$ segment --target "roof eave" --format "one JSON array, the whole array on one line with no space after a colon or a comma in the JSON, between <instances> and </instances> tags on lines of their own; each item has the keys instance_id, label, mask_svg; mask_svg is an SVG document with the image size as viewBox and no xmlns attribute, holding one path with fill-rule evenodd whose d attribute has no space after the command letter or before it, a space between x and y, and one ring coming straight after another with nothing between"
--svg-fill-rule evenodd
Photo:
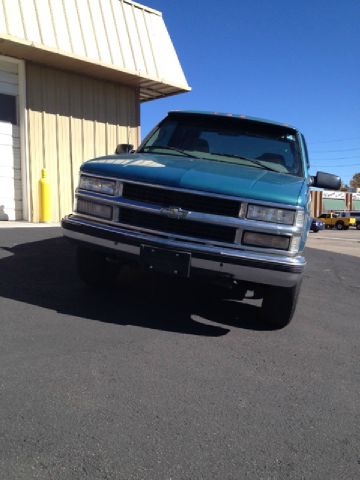
<instances>
[{"instance_id":1,"label":"roof eave","mask_svg":"<svg viewBox=\"0 0 360 480\"><path fill-rule=\"evenodd\" d=\"M107 64L74 55L55 49L14 37L2 33L0 36L0 54L10 56L56 68L69 71L88 76L123 84L135 88L139 89L139 97L141 102L149 101L191 91L191 88L187 85L178 85L162 80L149 77L140 72L135 73L122 69L116 68L112 65Z\"/></svg>"}]
</instances>

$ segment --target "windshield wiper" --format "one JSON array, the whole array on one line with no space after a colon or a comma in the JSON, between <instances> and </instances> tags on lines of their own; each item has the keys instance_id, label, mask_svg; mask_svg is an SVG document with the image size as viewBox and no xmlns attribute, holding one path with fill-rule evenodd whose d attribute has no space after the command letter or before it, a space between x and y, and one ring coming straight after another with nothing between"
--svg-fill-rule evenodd
<instances>
[{"instance_id":1,"label":"windshield wiper","mask_svg":"<svg viewBox=\"0 0 360 480\"><path fill-rule=\"evenodd\" d=\"M215 152L214 153L214 154L231 158L235 158L247 161L256 165L264 169L278 173L280 173L279 170L276 169L263 164L262 161L255 159L243 156L238 156L238 155Z\"/></svg>"},{"instance_id":2,"label":"windshield wiper","mask_svg":"<svg viewBox=\"0 0 360 480\"><path fill-rule=\"evenodd\" d=\"M190 154L185 151L175 147L169 146L146 146L139 152L143 151L144 153L146 149L147 150L152 151L160 149L167 150L175 151L185 156L192 158L199 158L195 156Z\"/></svg>"}]
</instances>

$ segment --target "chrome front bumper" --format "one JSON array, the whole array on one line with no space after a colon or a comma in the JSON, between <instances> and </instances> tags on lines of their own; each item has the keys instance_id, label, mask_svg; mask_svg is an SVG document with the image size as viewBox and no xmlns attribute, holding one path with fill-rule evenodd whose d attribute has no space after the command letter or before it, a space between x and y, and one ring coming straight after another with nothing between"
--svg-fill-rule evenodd
<instances>
[{"instance_id":1,"label":"chrome front bumper","mask_svg":"<svg viewBox=\"0 0 360 480\"><path fill-rule=\"evenodd\" d=\"M180 241L137 231L94 222L74 215L69 215L62 220L62 228L64 236L74 241L91 245L113 251L114 253L131 255L139 257L141 245L146 245L191 253L191 269L198 269L232 276L236 280L254 283L286 287L292 287L300 282L306 262L303 256L290 257L226 248L199 243Z\"/></svg>"}]
</instances>

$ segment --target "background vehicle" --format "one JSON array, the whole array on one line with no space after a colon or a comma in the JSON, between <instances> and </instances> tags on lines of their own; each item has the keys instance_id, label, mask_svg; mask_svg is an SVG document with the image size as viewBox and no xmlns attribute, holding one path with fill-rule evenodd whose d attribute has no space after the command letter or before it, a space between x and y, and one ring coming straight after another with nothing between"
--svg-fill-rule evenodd
<instances>
[{"instance_id":1,"label":"background vehicle","mask_svg":"<svg viewBox=\"0 0 360 480\"><path fill-rule=\"evenodd\" d=\"M196 112L170 112L168 116L154 128L135 152L109 156L91 160L81 166L79 185L76 194L74 214L63 218L62 225L64 235L78 243L78 272L86 283L100 288L112 283L117 274L117 267L126 262L136 262L151 271L184 278L199 276L210 281L226 283L241 300L250 290L256 298L263 298L262 313L265 320L277 328L289 324L295 310L305 264L303 252L310 225L309 206L310 186L333 189L340 188L340 177L320 172L314 177L309 176L305 140L300 131L286 125L237 115Z\"/></svg>"},{"instance_id":2,"label":"background vehicle","mask_svg":"<svg viewBox=\"0 0 360 480\"><path fill-rule=\"evenodd\" d=\"M316 218L321 221L325 224L325 228L331 228L329 229L335 228L338 230L342 230L347 229L351 226L356 226L356 219L351 217L343 217L336 213L330 212L332 213L325 213Z\"/></svg>"},{"instance_id":3,"label":"background vehicle","mask_svg":"<svg viewBox=\"0 0 360 480\"><path fill-rule=\"evenodd\" d=\"M318 233L317 232L324 229L325 228L325 224L321 221L313 217L312 216L310 227L310 231L313 231L314 233Z\"/></svg>"},{"instance_id":4,"label":"background vehicle","mask_svg":"<svg viewBox=\"0 0 360 480\"><path fill-rule=\"evenodd\" d=\"M334 212L336 213L342 218L355 218L356 222L356 229L360 230L360 211L337 211L339 212Z\"/></svg>"}]
</instances>

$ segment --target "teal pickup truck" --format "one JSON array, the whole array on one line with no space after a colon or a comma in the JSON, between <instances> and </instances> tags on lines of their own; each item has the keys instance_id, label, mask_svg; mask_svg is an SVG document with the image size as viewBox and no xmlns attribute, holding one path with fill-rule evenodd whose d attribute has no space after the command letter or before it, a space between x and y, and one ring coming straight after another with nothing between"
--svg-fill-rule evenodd
<instances>
[{"instance_id":1,"label":"teal pickup truck","mask_svg":"<svg viewBox=\"0 0 360 480\"><path fill-rule=\"evenodd\" d=\"M261 311L265 320L275 328L280 328L288 324L294 313L305 264L303 252L310 225L310 186L334 189L340 188L340 177L320 172L313 178L308 173L309 164L304 136L292 126L236 115L189 111L185 112L172 112L152 130L136 151L131 150L132 146L122 146L123 153L92 159L82 164L73 213L62 220L63 235L77 243L77 263L80 276L87 284L97 287L109 286L114 281L123 262L135 262L152 271L179 277L195 277L199 274L210 282L221 282L228 285L241 300L250 290L256 298L263 298Z\"/></svg>"}]
</instances>

